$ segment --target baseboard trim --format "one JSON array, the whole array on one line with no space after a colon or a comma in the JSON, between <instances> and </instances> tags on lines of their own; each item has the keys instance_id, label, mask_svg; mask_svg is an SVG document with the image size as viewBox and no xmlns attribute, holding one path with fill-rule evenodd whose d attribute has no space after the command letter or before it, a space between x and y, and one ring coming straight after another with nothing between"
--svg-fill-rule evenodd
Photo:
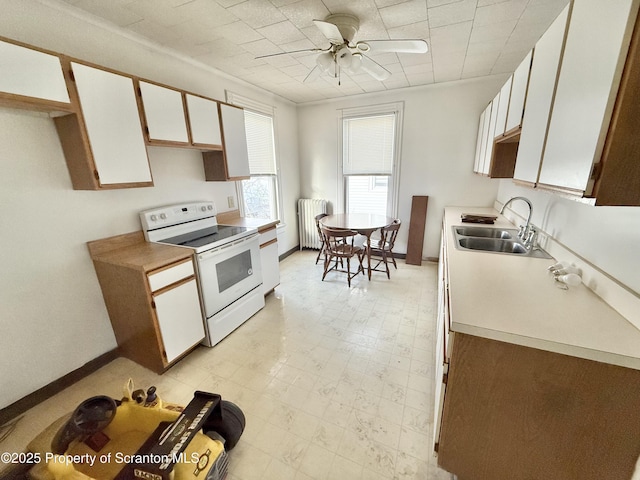
<instances>
[{"instance_id":1,"label":"baseboard trim","mask_svg":"<svg viewBox=\"0 0 640 480\"><path fill-rule=\"evenodd\" d=\"M279 261L281 261L283 260L295 252L300 250L299 245L292 248L286 252L279 256Z\"/></svg>"},{"instance_id":2,"label":"baseboard trim","mask_svg":"<svg viewBox=\"0 0 640 480\"><path fill-rule=\"evenodd\" d=\"M88 362L79 368L50 383L4 408L0 409L0 426L15 418L54 395L96 371L120 356L117 348L113 349Z\"/></svg>"}]
</instances>

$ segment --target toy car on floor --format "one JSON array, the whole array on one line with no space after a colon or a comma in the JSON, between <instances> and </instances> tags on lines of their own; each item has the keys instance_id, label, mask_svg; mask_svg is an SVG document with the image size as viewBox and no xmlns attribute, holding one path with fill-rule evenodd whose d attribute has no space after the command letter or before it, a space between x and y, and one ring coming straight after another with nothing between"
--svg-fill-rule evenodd
<instances>
[{"instance_id":1,"label":"toy car on floor","mask_svg":"<svg viewBox=\"0 0 640 480\"><path fill-rule=\"evenodd\" d=\"M228 459L227 452L235 446L244 430L245 418L239 406L222 399L220 395L196 391L192 400L186 407L162 401L156 394L155 387L145 390L133 390L133 383L129 380L122 400L117 401L107 396L96 396L83 401L71 415L59 419L38 435L29 445L26 453L31 454L32 466L23 471L24 478L35 480L223 480L227 477Z\"/></svg>"}]
</instances>

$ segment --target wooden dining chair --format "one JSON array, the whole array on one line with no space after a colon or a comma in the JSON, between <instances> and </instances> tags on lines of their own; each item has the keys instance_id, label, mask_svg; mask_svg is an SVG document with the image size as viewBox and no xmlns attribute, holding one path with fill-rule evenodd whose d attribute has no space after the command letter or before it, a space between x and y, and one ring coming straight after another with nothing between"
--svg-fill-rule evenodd
<instances>
[{"instance_id":1,"label":"wooden dining chair","mask_svg":"<svg viewBox=\"0 0 640 480\"><path fill-rule=\"evenodd\" d=\"M345 230L331 229L321 225L320 227L325 243L325 251L324 270L322 280L324 280L328 272L333 270L347 274L347 278L348 286L351 287L351 280L361 272L364 274L363 260L365 252L365 249L355 243L357 232L350 230ZM352 257L358 258L358 267L356 271L352 273L350 266ZM346 259L346 270L338 267L343 265L342 261Z\"/></svg>"},{"instance_id":2,"label":"wooden dining chair","mask_svg":"<svg viewBox=\"0 0 640 480\"><path fill-rule=\"evenodd\" d=\"M397 270L397 267L393 252L394 246L401 223L401 219L395 219L391 224L380 229L380 238L375 241L372 240L370 255L372 259L378 262L370 269L373 271L385 272L390 280L389 262L393 263L394 266ZM381 267L384 263L384 269Z\"/></svg>"},{"instance_id":3,"label":"wooden dining chair","mask_svg":"<svg viewBox=\"0 0 640 480\"><path fill-rule=\"evenodd\" d=\"M324 253L325 247L325 243L324 236L321 229L320 220L329 215L326 213L322 213L315 216L315 221L319 237L321 241L321 245L315 263L317 264L320 258Z\"/></svg>"}]
</instances>

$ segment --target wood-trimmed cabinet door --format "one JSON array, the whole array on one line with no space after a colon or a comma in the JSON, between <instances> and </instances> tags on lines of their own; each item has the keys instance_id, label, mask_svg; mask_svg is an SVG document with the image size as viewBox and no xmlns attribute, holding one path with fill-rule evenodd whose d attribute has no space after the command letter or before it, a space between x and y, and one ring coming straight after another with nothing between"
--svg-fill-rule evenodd
<instances>
[{"instance_id":1,"label":"wood-trimmed cabinet door","mask_svg":"<svg viewBox=\"0 0 640 480\"><path fill-rule=\"evenodd\" d=\"M189 140L185 115L185 109L182 92L149 82L138 81L141 101L140 108L145 124L145 131L149 144L164 145L189 145Z\"/></svg>"},{"instance_id":2,"label":"wood-trimmed cabinet door","mask_svg":"<svg viewBox=\"0 0 640 480\"><path fill-rule=\"evenodd\" d=\"M265 295L270 293L280 284L279 263L279 258L276 226L268 229L260 231L260 249L261 265L263 281L263 291Z\"/></svg>"},{"instance_id":3,"label":"wood-trimmed cabinet door","mask_svg":"<svg viewBox=\"0 0 640 480\"><path fill-rule=\"evenodd\" d=\"M635 0L612 0L604 3L597 0L582 0L573 4L564 53L560 69L539 180L539 184L578 196L589 195L593 186L592 175L594 164L599 163L612 113L638 7ZM599 37L597 42L593 43L594 33Z\"/></svg>"},{"instance_id":4,"label":"wood-trimmed cabinet door","mask_svg":"<svg viewBox=\"0 0 640 480\"><path fill-rule=\"evenodd\" d=\"M74 189L89 189L143 187L153 185L152 177L138 109L133 78L76 62L63 62L72 102L77 105L76 113L55 118L54 120L69 169Z\"/></svg>"},{"instance_id":5,"label":"wood-trimmed cabinet door","mask_svg":"<svg viewBox=\"0 0 640 480\"><path fill-rule=\"evenodd\" d=\"M203 157L206 181L236 181L250 178L247 138L244 117L244 109L225 103L219 103L219 109L222 138L222 151L203 152Z\"/></svg>"},{"instance_id":6,"label":"wood-trimmed cabinet door","mask_svg":"<svg viewBox=\"0 0 640 480\"><path fill-rule=\"evenodd\" d=\"M514 175L514 180L533 185L537 182L547 130L564 39L566 34L569 8L568 4L535 45L535 54L532 61L527 98L527 104L524 114Z\"/></svg>"},{"instance_id":7,"label":"wood-trimmed cabinet door","mask_svg":"<svg viewBox=\"0 0 640 480\"><path fill-rule=\"evenodd\" d=\"M220 125L220 119L218 105L216 101L187 93L185 94L191 134L191 143L195 146L200 146L222 150L222 139Z\"/></svg>"},{"instance_id":8,"label":"wood-trimmed cabinet door","mask_svg":"<svg viewBox=\"0 0 640 480\"><path fill-rule=\"evenodd\" d=\"M157 332L159 344L161 348L162 364L166 367L201 342L205 338L204 323L193 261L189 259L148 273L148 282L152 297L152 306L157 322Z\"/></svg>"},{"instance_id":9,"label":"wood-trimmed cabinet door","mask_svg":"<svg viewBox=\"0 0 640 480\"><path fill-rule=\"evenodd\" d=\"M0 64L2 68L0 75L0 105L21 108L46 111L53 111L57 110L70 111L70 100L60 60L58 56L9 42L0 41Z\"/></svg>"}]
</instances>

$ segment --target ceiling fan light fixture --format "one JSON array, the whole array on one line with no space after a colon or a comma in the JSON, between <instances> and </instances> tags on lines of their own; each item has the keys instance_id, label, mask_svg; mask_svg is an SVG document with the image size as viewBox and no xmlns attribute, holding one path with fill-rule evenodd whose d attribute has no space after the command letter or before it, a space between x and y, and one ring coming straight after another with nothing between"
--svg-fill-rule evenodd
<instances>
[{"instance_id":1,"label":"ceiling fan light fixture","mask_svg":"<svg viewBox=\"0 0 640 480\"><path fill-rule=\"evenodd\" d=\"M353 53L350 67L348 68L348 72L352 74L357 73L361 70L362 64L362 55L359 53Z\"/></svg>"},{"instance_id":2,"label":"ceiling fan light fixture","mask_svg":"<svg viewBox=\"0 0 640 480\"><path fill-rule=\"evenodd\" d=\"M352 63L352 54L349 48L345 45L337 49L336 54L336 61L341 68L349 68Z\"/></svg>"},{"instance_id":3,"label":"ceiling fan light fixture","mask_svg":"<svg viewBox=\"0 0 640 480\"><path fill-rule=\"evenodd\" d=\"M368 45L367 43L361 41L356 44L357 49L361 52L363 53L367 53L370 49L369 43Z\"/></svg>"},{"instance_id":4,"label":"ceiling fan light fixture","mask_svg":"<svg viewBox=\"0 0 640 480\"><path fill-rule=\"evenodd\" d=\"M320 69L326 72L327 71L329 70L333 62L333 56L330 52L326 52L321 54L316 58L316 62Z\"/></svg>"}]
</instances>

